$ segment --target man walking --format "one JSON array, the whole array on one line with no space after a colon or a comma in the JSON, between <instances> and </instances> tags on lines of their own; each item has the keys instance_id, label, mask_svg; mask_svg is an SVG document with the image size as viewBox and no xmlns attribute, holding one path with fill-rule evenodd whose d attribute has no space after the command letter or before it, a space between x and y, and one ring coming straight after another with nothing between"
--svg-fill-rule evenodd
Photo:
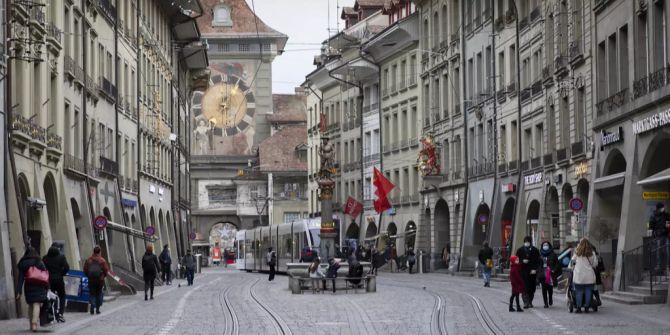
<instances>
[{"instance_id":1,"label":"man walking","mask_svg":"<svg viewBox=\"0 0 670 335\"><path fill-rule=\"evenodd\" d=\"M524 281L525 288L525 292L522 297L524 301L524 308L532 308L534 304L532 304L537 284L537 270L540 264L540 256L539 251L536 247L532 245L532 240L531 236L526 236L524 239L524 245L517 250L516 255L520 260L521 266L521 274Z\"/></svg>"},{"instance_id":2,"label":"man walking","mask_svg":"<svg viewBox=\"0 0 670 335\"><path fill-rule=\"evenodd\" d=\"M101 255L101 248L98 246L94 246L93 255L87 259L84 265L84 272L88 278L90 297L90 314L100 314L100 308L103 302L103 292L104 280L109 272L109 267L106 261Z\"/></svg>"},{"instance_id":3,"label":"man walking","mask_svg":"<svg viewBox=\"0 0 670 335\"><path fill-rule=\"evenodd\" d=\"M670 253L670 240L667 238L670 230L670 215L665 210L665 205L660 202L656 204L656 209L650 218L650 227L656 240L656 250L658 250L656 261L656 269L659 270L667 266L670 268L670 257L668 257ZM660 265L663 258L664 253L667 264Z\"/></svg>"},{"instance_id":4,"label":"man walking","mask_svg":"<svg viewBox=\"0 0 670 335\"><path fill-rule=\"evenodd\" d=\"M161 267L162 274L162 278L163 282L167 285L171 285L171 264L172 262L168 245L166 244L163 249L160 255L159 259Z\"/></svg>"},{"instance_id":5,"label":"man walking","mask_svg":"<svg viewBox=\"0 0 670 335\"><path fill-rule=\"evenodd\" d=\"M181 263L185 270L185 275L187 280L187 284L188 286L192 286L193 285L194 275L196 267L196 259L194 255L193 256L190 249L189 249L184 257L182 258Z\"/></svg>"},{"instance_id":6,"label":"man walking","mask_svg":"<svg viewBox=\"0 0 670 335\"><path fill-rule=\"evenodd\" d=\"M69 265L64 255L61 254L57 243L53 243L47 254L43 259L43 261L49 273L49 283L51 290L57 294L59 298L59 302L58 311L55 317L58 322L65 322L63 316L65 305L65 294L64 277L69 270Z\"/></svg>"},{"instance_id":7,"label":"man walking","mask_svg":"<svg viewBox=\"0 0 670 335\"><path fill-rule=\"evenodd\" d=\"M274 280L276 270L275 269L277 263L277 259L276 252L274 252L272 247L270 247L269 246L267 256L266 254L267 263L270 269L269 277L268 279L270 282Z\"/></svg>"},{"instance_id":8,"label":"man walking","mask_svg":"<svg viewBox=\"0 0 670 335\"><path fill-rule=\"evenodd\" d=\"M493 250L489 246L488 242L484 242L482 248L479 252L478 257L482 271L484 282L484 287L490 287L490 282L491 274L493 266Z\"/></svg>"}]
</instances>

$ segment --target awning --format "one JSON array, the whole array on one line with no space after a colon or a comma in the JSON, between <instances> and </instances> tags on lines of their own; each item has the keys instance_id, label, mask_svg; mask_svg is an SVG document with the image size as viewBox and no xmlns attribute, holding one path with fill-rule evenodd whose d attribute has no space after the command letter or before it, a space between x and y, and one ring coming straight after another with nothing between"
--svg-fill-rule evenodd
<instances>
[{"instance_id":1,"label":"awning","mask_svg":"<svg viewBox=\"0 0 670 335\"><path fill-rule=\"evenodd\" d=\"M637 185L642 186L650 185L659 183L668 182L670 181L670 168L661 171L653 175L641 180L637 182Z\"/></svg>"},{"instance_id":2,"label":"awning","mask_svg":"<svg viewBox=\"0 0 670 335\"><path fill-rule=\"evenodd\" d=\"M107 228L116 231L138 238L151 242L156 242L158 237L154 236L149 236L144 232L140 230L125 226L121 224L110 221L108 221Z\"/></svg>"},{"instance_id":3,"label":"awning","mask_svg":"<svg viewBox=\"0 0 670 335\"><path fill-rule=\"evenodd\" d=\"M200 39L200 32L198 28L195 20L189 20L182 23L176 24L173 29L174 29L174 37L176 41L183 42L187 42L196 41Z\"/></svg>"},{"instance_id":4,"label":"awning","mask_svg":"<svg viewBox=\"0 0 670 335\"><path fill-rule=\"evenodd\" d=\"M330 71L334 75L339 75L344 77L342 78L347 78L347 75L352 75L359 79L366 78L377 74L377 67L373 64L366 60L361 58L359 58L351 61L342 65L337 67Z\"/></svg>"},{"instance_id":5,"label":"awning","mask_svg":"<svg viewBox=\"0 0 670 335\"><path fill-rule=\"evenodd\" d=\"M208 67L207 47L201 42L195 42L197 43L192 43L184 47L182 56L187 68L192 69L203 69Z\"/></svg>"},{"instance_id":6,"label":"awning","mask_svg":"<svg viewBox=\"0 0 670 335\"><path fill-rule=\"evenodd\" d=\"M622 186L625 180L625 171L620 173L614 174L606 176L596 179L593 182L596 191L608 189L613 187Z\"/></svg>"}]
</instances>

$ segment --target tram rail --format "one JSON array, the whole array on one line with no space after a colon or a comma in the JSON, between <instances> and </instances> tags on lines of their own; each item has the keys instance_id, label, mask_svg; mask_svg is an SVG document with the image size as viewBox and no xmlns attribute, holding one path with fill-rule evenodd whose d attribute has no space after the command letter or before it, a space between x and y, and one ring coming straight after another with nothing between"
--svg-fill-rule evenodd
<instances>
[{"instance_id":1,"label":"tram rail","mask_svg":"<svg viewBox=\"0 0 670 335\"><path fill-rule=\"evenodd\" d=\"M272 318L273 322L278 334L287 335L291 335L293 334L291 330L284 320L275 312L259 299L255 293L253 288L257 285L260 279L256 279L254 283L249 287L249 292L251 297L254 302Z\"/></svg>"}]
</instances>

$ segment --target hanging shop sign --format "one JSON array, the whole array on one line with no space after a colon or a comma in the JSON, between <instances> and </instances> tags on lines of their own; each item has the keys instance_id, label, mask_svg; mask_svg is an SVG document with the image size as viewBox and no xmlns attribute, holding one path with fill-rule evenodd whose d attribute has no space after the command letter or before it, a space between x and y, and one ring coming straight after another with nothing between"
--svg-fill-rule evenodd
<instances>
[{"instance_id":1,"label":"hanging shop sign","mask_svg":"<svg viewBox=\"0 0 670 335\"><path fill-rule=\"evenodd\" d=\"M512 193L516 191L516 185L513 183L506 183L508 184L504 184L502 188L504 193Z\"/></svg>"},{"instance_id":2,"label":"hanging shop sign","mask_svg":"<svg viewBox=\"0 0 670 335\"><path fill-rule=\"evenodd\" d=\"M621 127L617 127L619 128L611 132L609 132L603 129L601 133L601 151L604 150L604 147L621 142L623 142L623 128Z\"/></svg>"},{"instance_id":3,"label":"hanging shop sign","mask_svg":"<svg viewBox=\"0 0 670 335\"><path fill-rule=\"evenodd\" d=\"M543 181L543 173L541 172L539 172L534 174L528 175L524 177L525 185L532 185L540 183Z\"/></svg>"},{"instance_id":4,"label":"hanging shop sign","mask_svg":"<svg viewBox=\"0 0 670 335\"><path fill-rule=\"evenodd\" d=\"M670 109L669 109L655 114L637 121L633 121L633 132L637 135L650 131L657 128L666 126L666 125L670 124Z\"/></svg>"},{"instance_id":5,"label":"hanging shop sign","mask_svg":"<svg viewBox=\"0 0 670 335\"><path fill-rule=\"evenodd\" d=\"M588 173L588 165L586 161L582 161L575 166L575 174L577 178L584 176Z\"/></svg>"},{"instance_id":6,"label":"hanging shop sign","mask_svg":"<svg viewBox=\"0 0 670 335\"><path fill-rule=\"evenodd\" d=\"M663 200L670 199L670 192L655 192L649 191L651 192L643 192L643 199L646 200Z\"/></svg>"}]
</instances>

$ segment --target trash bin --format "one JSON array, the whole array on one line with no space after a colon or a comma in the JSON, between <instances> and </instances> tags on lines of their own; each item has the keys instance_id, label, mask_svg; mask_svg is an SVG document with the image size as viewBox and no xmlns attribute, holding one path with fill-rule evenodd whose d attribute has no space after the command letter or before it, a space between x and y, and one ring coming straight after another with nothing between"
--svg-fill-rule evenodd
<instances>
[{"instance_id":1,"label":"trash bin","mask_svg":"<svg viewBox=\"0 0 670 335\"><path fill-rule=\"evenodd\" d=\"M202 267L201 262L202 258L202 254L197 254L195 255L196 261L196 266L195 273L201 273L201 269Z\"/></svg>"},{"instance_id":2,"label":"trash bin","mask_svg":"<svg viewBox=\"0 0 670 335\"><path fill-rule=\"evenodd\" d=\"M421 273L426 273L430 272L430 255L429 253L425 253L423 250L419 250L418 255L418 272Z\"/></svg>"}]
</instances>

